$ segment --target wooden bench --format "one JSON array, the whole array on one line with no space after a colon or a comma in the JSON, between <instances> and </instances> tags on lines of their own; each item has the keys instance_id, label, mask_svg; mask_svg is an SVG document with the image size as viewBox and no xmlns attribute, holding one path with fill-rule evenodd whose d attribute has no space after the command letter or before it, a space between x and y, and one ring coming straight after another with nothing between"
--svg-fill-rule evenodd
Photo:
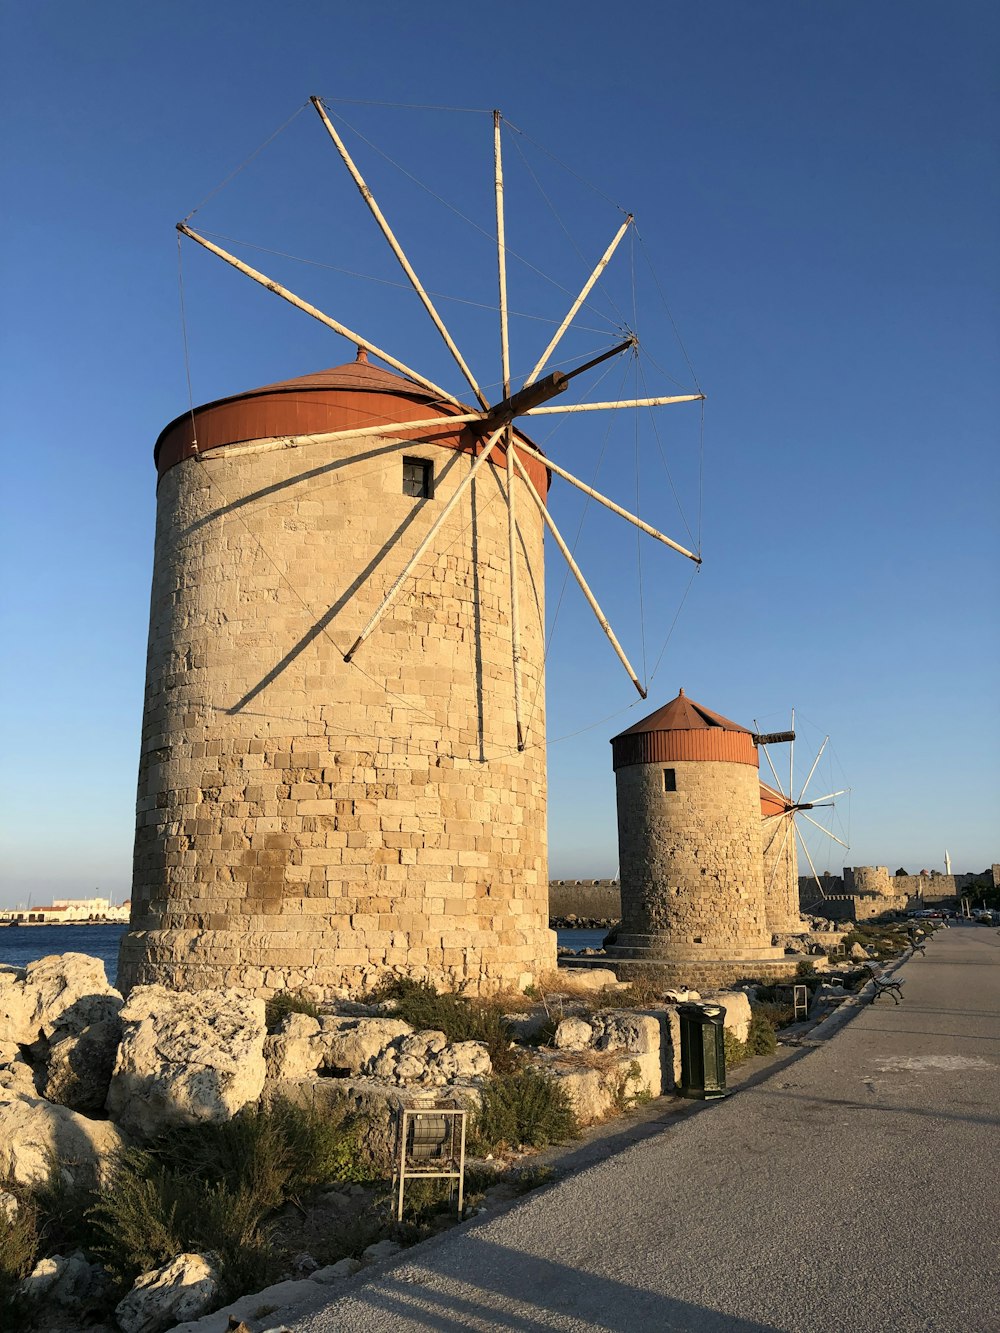
<instances>
[{"instance_id":1,"label":"wooden bench","mask_svg":"<svg viewBox=\"0 0 1000 1333\"><path fill-rule=\"evenodd\" d=\"M908 938L909 944L913 952L926 956L926 938L921 935L914 932L909 934Z\"/></svg>"},{"instance_id":2,"label":"wooden bench","mask_svg":"<svg viewBox=\"0 0 1000 1333\"><path fill-rule=\"evenodd\" d=\"M882 994L891 995L896 1004L900 1003L902 996L901 988L903 981L892 976L881 975L871 964L866 964L873 986L873 992L870 1003L874 1003Z\"/></svg>"}]
</instances>

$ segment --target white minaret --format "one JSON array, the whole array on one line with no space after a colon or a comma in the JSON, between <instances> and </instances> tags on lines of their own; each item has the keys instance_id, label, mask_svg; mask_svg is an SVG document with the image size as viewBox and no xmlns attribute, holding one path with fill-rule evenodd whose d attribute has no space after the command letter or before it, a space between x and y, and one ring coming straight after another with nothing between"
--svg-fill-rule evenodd
<instances>
[{"instance_id":1,"label":"white minaret","mask_svg":"<svg viewBox=\"0 0 1000 1333\"><path fill-rule=\"evenodd\" d=\"M952 872L950 856L946 848L944 858L945 874L950 876Z\"/></svg>"}]
</instances>

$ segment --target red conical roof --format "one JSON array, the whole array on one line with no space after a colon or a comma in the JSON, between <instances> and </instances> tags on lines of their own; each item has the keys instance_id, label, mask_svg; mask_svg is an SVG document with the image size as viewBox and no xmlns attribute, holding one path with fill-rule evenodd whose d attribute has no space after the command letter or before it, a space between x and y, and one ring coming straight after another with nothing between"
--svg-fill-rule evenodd
<instances>
[{"instance_id":1,"label":"red conical roof","mask_svg":"<svg viewBox=\"0 0 1000 1333\"><path fill-rule=\"evenodd\" d=\"M682 689L674 699L612 739L614 770L636 764L658 763L669 760L730 762L757 765L757 751L749 730L687 697Z\"/></svg>"},{"instance_id":2,"label":"red conical roof","mask_svg":"<svg viewBox=\"0 0 1000 1333\"><path fill-rule=\"evenodd\" d=\"M478 409L445 401L412 379L369 363L363 350L356 361L214 400L179 415L162 430L153 452L159 477L183 459L246 442L361 429L392 423L464 414ZM435 427L393 431L393 439L414 439L475 454L483 447L483 426L479 423L459 423ZM544 499L550 478L537 447L515 427L515 434L527 442L523 460L536 488ZM497 448L498 462L503 458L503 444Z\"/></svg>"},{"instance_id":3,"label":"red conical roof","mask_svg":"<svg viewBox=\"0 0 1000 1333\"><path fill-rule=\"evenodd\" d=\"M623 736L641 732L695 730L717 727L730 731L751 733L747 729L698 703L686 696L683 687L674 699L622 733Z\"/></svg>"}]
</instances>

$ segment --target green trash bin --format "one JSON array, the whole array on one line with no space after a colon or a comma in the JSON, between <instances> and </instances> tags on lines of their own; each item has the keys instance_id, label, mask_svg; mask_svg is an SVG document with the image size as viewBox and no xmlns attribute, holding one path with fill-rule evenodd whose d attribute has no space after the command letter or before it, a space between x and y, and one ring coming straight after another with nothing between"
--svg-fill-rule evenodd
<instances>
[{"instance_id":1,"label":"green trash bin","mask_svg":"<svg viewBox=\"0 0 1000 1333\"><path fill-rule=\"evenodd\" d=\"M724 1033L725 1007L720 1005L686 1003L679 1005L681 1056L681 1083L679 1091L682 1097L708 1100L727 1096Z\"/></svg>"}]
</instances>

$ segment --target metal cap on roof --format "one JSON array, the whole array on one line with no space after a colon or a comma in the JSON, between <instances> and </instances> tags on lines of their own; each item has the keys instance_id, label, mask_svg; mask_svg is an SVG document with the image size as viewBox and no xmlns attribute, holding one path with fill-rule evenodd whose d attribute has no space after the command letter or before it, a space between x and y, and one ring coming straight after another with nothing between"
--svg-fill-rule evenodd
<instances>
[{"instance_id":1,"label":"metal cap on roof","mask_svg":"<svg viewBox=\"0 0 1000 1333\"><path fill-rule=\"evenodd\" d=\"M614 770L636 764L655 763L667 760L715 761L745 763L757 766L757 751L749 730L687 697L682 688L674 699L612 739Z\"/></svg>"}]
</instances>

